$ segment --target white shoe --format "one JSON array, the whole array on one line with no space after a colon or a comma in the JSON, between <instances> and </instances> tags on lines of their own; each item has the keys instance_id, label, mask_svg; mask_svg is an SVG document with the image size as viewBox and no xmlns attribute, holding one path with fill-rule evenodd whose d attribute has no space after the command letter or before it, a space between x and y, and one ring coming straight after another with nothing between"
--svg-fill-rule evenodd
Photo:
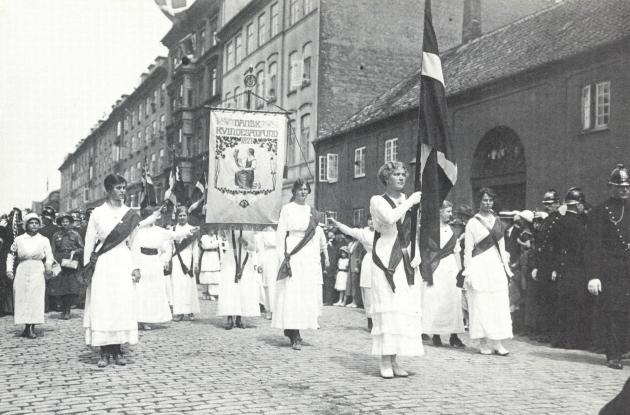
<instances>
[{"instance_id":1,"label":"white shoe","mask_svg":"<svg viewBox=\"0 0 630 415\"><path fill-rule=\"evenodd\" d=\"M391 361L391 357L389 356L381 356L380 365L380 376L386 379L390 379L394 377L394 374Z\"/></svg>"},{"instance_id":2,"label":"white shoe","mask_svg":"<svg viewBox=\"0 0 630 415\"><path fill-rule=\"evenodd\" d=\"M392 368L393 374L397 377L407 377L409 376L408 372L400 368L396 361L392 359Z\"/></svg>"}]
</instances>

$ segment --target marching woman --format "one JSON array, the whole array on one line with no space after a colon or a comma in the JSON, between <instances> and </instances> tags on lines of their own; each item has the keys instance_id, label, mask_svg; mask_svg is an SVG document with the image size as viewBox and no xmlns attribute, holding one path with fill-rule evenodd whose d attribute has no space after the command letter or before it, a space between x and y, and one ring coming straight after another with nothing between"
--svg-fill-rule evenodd
<instances>
[{"instance_id":1,"label":"marching woman","mask_svg":"<svg viewBox=\"0 0 630 415\"><path fill-rule=\"evenodd\" d=\"M150 225L137 229L131 248L135 263L138 264L142 278L135 285L135 297L138 328L145 330L151 330L150 323L163 323L171 320L172 316L170 311L168 297L164 282L165 276L163 272L163 263L161 259L170 243L173 239L189 237L193 237L197 228L181 229L177 232L149 224ZM151 216L151 208L145 208L142 212L142 217L146 219Z\"/></svg>"},{"instance_id":2,"label":"marching woman","mask_svg":"<svg viewBox=\"0 0 630 415\"><path fill-rule=\"evenodd\" d=\"M421 302L420 279L417 270L420 256L417 251L413 262L409 262L409 241L406 234L411 225L408 220L412 217L406 213L415 205L420 203L421 193L416 191L408 199L403 192L407 176L407 169L402 162L386 162L378 171L378 178L386 187L384 194L373 196L370 201L370 211L373 219L375 234L372 256L373 260L371 289L373 318L372 339L372 354L380 356L380 373L383 378L402 377L408 376L407 372L399 367L396 359L398 355L419 356L424 354L421 336Z\"/></svg>"},{"instance_id":3,"label":"marching woman","mask_svg":"<svg viewBox=\"0 0 630 415\"><path fill-rule=\"evenodd\" d=\"M194 275L196 259L196 251L193 244L195 236L177 237L172 243L169 255L172 259L172 272L171 276L172 290L173 316L173 321L181 321L184 317L191 322L194 318L194 314L200 312L200 308L196 283ZM179 206L176 210L177 223L172 229L179 235L190 231L194 231L194 227L188 224L188 212L186 206Z\"/></svg>"},{"instance_id":4,"label":"marching woman","mask_svg":"<svg viewBox=\"0 0 630 415\"><path fill-rule=\"evenodd\" d=\"M83 240L77 231L72 228L73 219L71 214L59 214L55 221L63 228L52 235L52 248L55 259L61 266L61 273L48 282L48 291L50 296L61 297L62 311L61 319L67 320L71 318L71 307L82 291L82 287L78 278L79 268L78 263L83 255Z\"/></svg>"},{"instance_id":5,"label":"marching woman","mask_svg":"<svg viewBox=\"0 0 630 415\"><path fill-rule=\"evenodd\" d=\"M445 200L440 211L440 249L435 252L435 260L431 263L432 280L425 281L423 292L422 307L422 323L425 333L433 334L433 345L442 347L441 335L450 335L449 344L457 349L466 347L458 337L458 333L464 333L461 289L457 287L457 275L461 267L460 249L460 239L462 231L450 225L452 217L452 204Z\"/></svg>"},{"instance_id":6,"label":"marching woman","mask_svg":"<svg viewBox=\"0 0 630 415\"><path fill-rule=\"evenodd\" d=\"M494 353L505 357L509 353L500 341L512 337L512 326L510 310L508 281L513 275L510 269L508 255L505 249L504 230L500 220L492 210L496 196L493 190L486 188L482 188L477 192L481 199L479 212L467 223L465 233L464 277L468 293L469 324L470 336L471 340L480 339L480 353L487 355Z\"/></svg>"},{"instance_id":7,"label":"marching woman","mask_svg":"<svg viewBox=\"0 0 630 415\"><path fill-rule=\"evenodd\" d=\"M121 348L122 344L137 344L138 336L134 291L134 282L138 282L141 276L138 264L135 263L129 247L132 243L136 228L155 221L154 216L141 223L140 216L124 204L126 189L126 180L118 174L109 174L104 181L104 186L107 193L107 201L92 212L86 232L84 252L84 263L87 269L93 268L93 276L86 278L85 268L82 272L87 288L84 318L85 340L88 346L100 346L101 354L97 365L102 368L109 364L109 360L113 355L116 365L127 365Z\"/></svg>"},{"instance_id":8,"label":"marching woman","mask_svg":"<svg viewBox=\"0 0 630 415\"><path fill-rule=\"evenodd\" d=\"M262 274L262 282L265 295L265 300L264 305L267 312L265 318L271 321L275 302L275 288L278 271L278 258L276 250L276 232L272 229L256 233L256 245L258 262L257 271Z\"/></svg>"},{"instance_id":9,"label":"marching woman","mask_svg":"<svg viewBox=\"0 0 630 415\"><path fill-rule=\"evenodd\" d=\"M225 243L219 236L216 230L213 229L206 233L200 236L197 248L198 250L198 261L199 281L205 288L203 295L203 299L212 300L218 298L218 289L220 281L220 275L222 259L225 255Z\"/></svg>"},{"instance_id":10,"label":"marching woman","mask_svg":"<svg viewBox=\"0 0 630 415\"><path fill-rule=\"evenodd\" d=\"M321 290L322 274L319 240L324 239L316 237L318 225L318 215L306 202L306 198L311 191L310 186L305 180L299 179L292 186L292 200L282 207L276 234L276 244L278 257L282 262L279 269L278 278L276 282L276 294L271 327L280 329L284 329L284 335L288 337L294 350L300 350L302 345L300 330L318 328L318 317L321 307L321 297L317 291Z\"/></svg>"},{"instance_id":11,"label":"marching woman","mask_svg":"<svg viewBox=\"0 0 630 415\"><path fill-rule=\"evenodd\" d=\"M242 329L246 328L242 321L242 317L249 317L260 316L259 297L260 299L259 278L256 270L257 262L256 247L253 232L243 232L238 239L232 234L233 240L226 253L224 262L225 266L221 274L222 278L219 287L219 297L217 307L217 316L227 316L226 329L230 330L235 326ZM235 245L238 241L242 245Z\"/></svg>"},{"instance_id":12,"label":"marching woman","mask_svg":"<svg viewBox=\"0 0 630 415\"><path fill-rule=\"evenodd\" d=\"M372 248L374 237L374 230L372 218L368 216L368 226L364 228L352 228L332 218L328 219L344 234L353 237L363 246L366 252L361 262L360 279L360 285L364 308L367 319L368 330L371 330L373 325L372 316L371 291Z\"/></svg>"},{"instance_id":13,"label":"marching woman","mask_svg":"<svg viewBox=\"0 0 630 415\"><path fill-rule=\"evenodd\" d=\"M21 336L33 339L37 337L34 331L34 324L44 324L45 280L45 275L49 277L52 273L53 256L50 244L47 238L39 234L38 230L42 222L36 213L30 213L24 216L24 222L26 226L26 233L16 237L11 247L7 260L7 277L11 280L15 279L13 284L14 300L14 324L25 324L25 329ZM14 262L17 258L18 264L14 277Z\"/></svg>"}]
</instances>

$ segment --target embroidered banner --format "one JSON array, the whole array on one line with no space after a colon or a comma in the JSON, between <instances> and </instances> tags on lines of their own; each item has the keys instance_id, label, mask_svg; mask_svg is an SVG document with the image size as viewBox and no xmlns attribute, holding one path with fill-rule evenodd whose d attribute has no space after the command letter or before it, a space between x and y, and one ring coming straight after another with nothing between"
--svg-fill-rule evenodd
<instances>
[{"instance_id":1,"label":"embroidered banner","mask_svg":"<svg viewBox=\"0 0 630 415\"><path fill-rule=\"evenodd\" d=\"M282 185L282 174L284 166L287 120L285 114L266 113L249 111L216 109L210 112L209 141L209 169L206 218L207 223L216 224L222 227L259 228L277 223L281 207Z\"/></svg>"}]
</instances>

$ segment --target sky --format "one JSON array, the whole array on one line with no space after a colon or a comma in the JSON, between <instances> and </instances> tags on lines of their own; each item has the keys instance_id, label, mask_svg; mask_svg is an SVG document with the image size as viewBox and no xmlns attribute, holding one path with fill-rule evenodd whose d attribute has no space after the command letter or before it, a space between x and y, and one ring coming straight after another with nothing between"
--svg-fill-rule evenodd
<instances>
[{"instance_id":1,"label":"sky","mask_svg":"<svg viewBox=\"0 0 630 415\"><path fill-rule=\"evenodd\" d=\"M60 188L60 174L58 170L65 157L99 120L111 111L111 107L121 95L130 93L138 85L140 76L158 55L165 56L169 51L159 42L172 25L155 4L154 0L0 0L0 213L8 212L13 206L30 208L33 200L41 202L47 195L47 180L51 191Z\"/></svg>"}]
</instances>

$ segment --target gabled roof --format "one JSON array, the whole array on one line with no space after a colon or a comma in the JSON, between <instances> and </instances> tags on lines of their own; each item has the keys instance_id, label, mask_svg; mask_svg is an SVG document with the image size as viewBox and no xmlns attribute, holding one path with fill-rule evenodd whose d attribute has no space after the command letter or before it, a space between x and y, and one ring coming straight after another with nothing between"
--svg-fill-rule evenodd
<instances>
[{"instance_id":1,"label":"gabled roof","mask_svg":"<svg viewBox=\"0 0 630 415\"><path fill-rule=\"evenodd\" d=\"M630 37L630 0L565 0L555 5L523 18L448 51L441 55L447 95L452 96L476 87L594 50L598 47L617 42ZM416 70L413 74L402 80L357 113L336 127L329 137L418 107L420 70Z\"/></svg>"}]
</instances>

